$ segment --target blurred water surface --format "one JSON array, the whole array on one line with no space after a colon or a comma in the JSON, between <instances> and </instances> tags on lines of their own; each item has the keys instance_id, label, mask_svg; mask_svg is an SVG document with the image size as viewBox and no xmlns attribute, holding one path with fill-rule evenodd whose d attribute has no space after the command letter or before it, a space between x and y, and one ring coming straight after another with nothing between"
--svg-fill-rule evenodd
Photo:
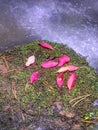
<instances>
[{"instance_id":1,"label":"blurred water surface","mask_svg":"<svg viewBox=\"0 0 98 130\"><path fill-rule=\"evenodd\" d=\"M24 0L0 0L0 52L1 52L17 45L23 44L35 40L47 40L66 44L70 47L74 49L75 51L83 56L87 57L87 61L88 61L90 66L94 67L97 73L98 71L98 0L28 0L30 1Z\"/></svg>"}]
</instances>

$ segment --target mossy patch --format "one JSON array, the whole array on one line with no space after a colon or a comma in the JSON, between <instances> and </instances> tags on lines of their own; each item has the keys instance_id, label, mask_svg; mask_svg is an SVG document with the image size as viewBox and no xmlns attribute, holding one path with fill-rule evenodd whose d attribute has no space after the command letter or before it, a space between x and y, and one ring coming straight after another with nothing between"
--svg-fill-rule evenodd
<instances>
[{"instance_id":1,"label":"mossy patch","mask_svg":"<svg viewBox=\"0 0 98 130\"><path fill-rule=\"evenodd\" d=\"M5 74L0 73L0 110L2 111L3 107L9 104L10 106L14 106L14 110L12 111L16 111L20 110L27 111L28 109L32 109L34 113L38 113L38 115L42 114L43 113L47 113L48 115L52 115L53 113L52 109L53 103L58 101L62 102L65 110L70 111L75 110L73 111L77 112L80 118L84 119L84 115L85 115L92 112L97 113L98 109L94 108L92 104L93 104L94 100L98 98L98 75L94 72L93 68L89 67L86 61L83 57L78 56L73 50L62 44L52 43L47 41L47 43L51 44L54 48L54 50L49 50L42 48L38 45L39 41L36 41L31 43L17 47L9 51L4 52L0 57L0 61L5 65L4 60L3 62L2 57L5 57L7 64L9 68L8 69L9 72ZM74 88L69 92L66 86L66 81L70 73L65 73L65 82L62 88L61 89L57 87L56 80L57 75L56 71L60 68L58 67L57 67L49 69L44 69L40 67L41 63L47 59L47 57L51 56L58 57L63 54L67 55L71 58L71 62L67 64L72 64L77 66L80 68L75 72L77 75L77 79ZM32 84L29 84L29 79L30 75L35 71L39 71L40 75L37 81ZM35 55L36 59L36 62L31 66L26 68L25 63L27 59L30 55ZM77 98L76 100L74 99Z\"/></svg>"}]
</instances>

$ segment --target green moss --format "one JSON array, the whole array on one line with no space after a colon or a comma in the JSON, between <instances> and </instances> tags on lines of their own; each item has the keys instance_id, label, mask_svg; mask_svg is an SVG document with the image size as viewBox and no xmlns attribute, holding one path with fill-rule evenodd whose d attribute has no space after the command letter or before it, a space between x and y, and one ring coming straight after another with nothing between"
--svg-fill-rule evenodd
<instances>
[{"instance_id":1,"label":"green moss","mask_svg":"<svg viewBox=\"0 0 98 130\"><path fill-rule=\"evenodd\" d=\"M13 88L12 82L14 82L14 86L16 90L17 99L19 104L21 104L21 107L27 109L25 108L31 107L35 110L39 112L48 110L51 116L52 113L51 106L55 101L62 101L64 105L65 109L72 109L72 106L76 101L72 104L68 103L72 100L77 97L77 98L81 96L89 94L90 96L81 101L74 106L74 110L75 108L79 113L81 117L87 113L93 111L94 109L92 106L93 101L97 98L98 98L98 76L91 67L89 67L85 59L79 56L71 49L66 46L66 45L48 42L49 43L55 48L53 51L45 49L42 48L38 45L39 41L37 41L21 46L15 48L15 49L8 51L7 51L0 55L8 57L8 61L7 61L10 68L11 69L16 69L16 71L15 72L11 72L4 76L0 75L1 82L0 85L1 91L4 86L3 85L3 81L6 81L6 86L9 82ZM62 88L60 89L57 87L56 82L57 73L54 73L60 68L58 67L57 67L49 69L42 69L40 66L41 63L46 60L47 57L51 56L58 57L64 53L68 55L71 59L71 62L67 64L72 64L80 67L79 68L75 73L77 74L77 79L74 88L69 92L66 86L66 81L70 73L66 73L65 76L65 82ZM29 83L29 78L33 71L39 71L40 73L39 79L31 85ZM34 54L36 58L36 60L35 64L27 68L25 68L25 63L27 58ZM7 98L2 98L2 94L0 94L0 101L5 102L6 99L7 101ZM10 103L11 101L13 105L13 99L15 103L15 101L13 98L13 92L11 97L9 94L9 98L11 98ZM4 94L7 95L6 91ZM57 57L55 60L57 61ZM27 87L26 89L26 85L28 85ZM17 100L16 103L17 105Z\"/></svg>"}]
</instances>

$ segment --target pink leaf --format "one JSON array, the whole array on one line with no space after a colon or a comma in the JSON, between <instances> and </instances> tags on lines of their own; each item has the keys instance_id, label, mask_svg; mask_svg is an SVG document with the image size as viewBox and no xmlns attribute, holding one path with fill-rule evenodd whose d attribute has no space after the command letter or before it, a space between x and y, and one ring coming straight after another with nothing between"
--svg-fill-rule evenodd
<instances>
[{"instance_id":1,"label":"pink leaf","mask_svg":"<svg viewBox=\"0 0 98 130\"><path fill-rule=\"evenodd\" d=\"M62 84L63 86L64 81L63 77L63 73L60 73L57 77L56 81L59 88L61 88Z\"/></svg>"},{"instance_id":2,"label":"pink leaf","mask_svg":"<svg viewBox=\"0 0 98 130\"><path fill-rule=\"evenodd\" d=\"M61 66L68 62L70 62L70 57L68 57L68 56L64 54L65 55L61 55L58 60L58 66Z\"/></svg>"},{"instance_id":3,"label":"pink leaf","mask_svg":"<svg viewBox=\"0 0 98 130\"><path fill-rule=\"evenodd\" d=\"M41 67L44 68L53 68L53 67L57 66L58 62L56 62L52 60L50 61L46 61L41 64Z\"/></svg>"},{"instance_id":4,"label":"pink leaf","mask_svg":"<svg viewBox=\"0 0 98 130\"><path fill-rule=\"evenodd\" d=\"M38 79L39 73L38 71L37 71L33 73L30 78L30 82L31 84Z\"/></svg>"},{"instance_id":5,"label":"pink leaf","mask_svg":"<svg viewBox=\"0 0 98 130\"><path fill-rule=\"evenodd\" d=\"M70 72L74 71L78 69L78 67L73 65L70 65L62 67L56 72L60 73L68 71Z\"/></svg>"},{"instance_id":6,"label":"pink leaf","mask_svg":"<svg viewBox=\"0 0 98 130\"><path fill-rule=\"evenodd\" d=\"M71 74L68 79L67 82L67 86L70 91L74 86L74 85L76 78L76 74Z\"/></svg>"},{"instance_id":7,"label":"pink leaf","mask_svg":"<svg viewBox=\"0 0 98 130\"><path fill-rule=\"evenodd\" d=\"M42 42L38 44L40 45L40 46L47 49L54 50L54 48L50 45L48 43Z\"/></svg>"},{"instance_id":8,"label":"pink leaf","mask_svg":"<svg viewBox=\"0 0 98 130\"><path fill-rule=\"evenodd\" d=\"M26 63L25 64L27 67L31 65L35 62L35 56L33 55L28 58Z\"/></svg>"}]
</instances>

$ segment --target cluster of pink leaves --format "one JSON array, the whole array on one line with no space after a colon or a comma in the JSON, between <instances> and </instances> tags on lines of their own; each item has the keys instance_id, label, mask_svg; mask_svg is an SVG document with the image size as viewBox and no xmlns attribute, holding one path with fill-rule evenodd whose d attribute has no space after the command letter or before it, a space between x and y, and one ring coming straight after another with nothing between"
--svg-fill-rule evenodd
<instances>
[{"instance_id":1,"label":"cluster of pink leaves","mask_svg":"<svg viewBox=\"0 0 98 130\"><path fill-rule=\"evenodd\" d=\"M73 72L77 70L79 68L76 66L72 65L62 66L64 65L69 62L70 62L70 57L64 54L60 56L59 55L58 61L51 60L45 61L42 63L41 62L41 67L45 69L53 68L54 67L58 66L61 68L57 71L58 75L56 79L56 82L58 87L61 88L64 83L64 73L69 72ZM70 90L73 88L77 77L75 73L72 73L68 78L66 84L67 88ZM39 75L39 71L36 71L35 73L34 71L30 77L30 83L32 84L38 79ZM54 50L54 48L50 45L48 43L42 42L38 44L40 45L38 46L40 46L46 49ZM35 62L35 56L33 55L34 56L30 56L27 61L25 65L26 65L26 67L30 66L31 65Z\"/></svg>"}]
</instances>

